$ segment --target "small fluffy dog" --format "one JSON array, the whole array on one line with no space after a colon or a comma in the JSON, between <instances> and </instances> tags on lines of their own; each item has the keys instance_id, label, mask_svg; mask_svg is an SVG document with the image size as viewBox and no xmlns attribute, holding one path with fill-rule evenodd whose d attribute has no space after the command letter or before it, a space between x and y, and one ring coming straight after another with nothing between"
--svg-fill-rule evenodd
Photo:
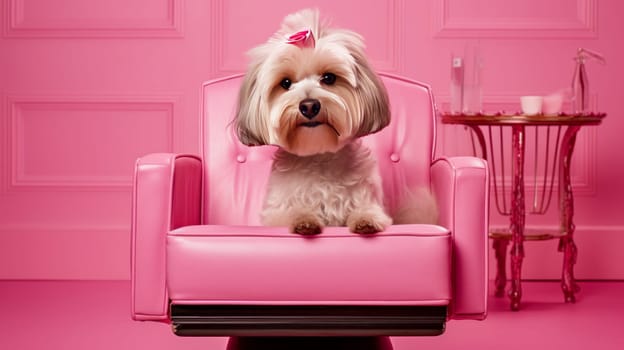
<instances>
[{"instance_id":1,"label":"small fluffy dog","mask_svg":"<svg viewBox=\"0 0 624 350\"><path fill-rule=\"evenodd\" d=\"M390 114L388 96L384 86L367 61L362 36L350 31L330 28L319 21L318 10L304 10L285 17L279 31L264 44L250 51L251 62L240 90L238 109L235 122L239 139L246 145L278 145L270 177L268 191L261 216L263 224L270 226L288 226L292 232L303 234L319 234L325 226L348 226L353 233L375 233L383 230L394 222L384 209L381 182L375 159L358 138L379 131L390 123Z\"/></svg>"}]
</instances>

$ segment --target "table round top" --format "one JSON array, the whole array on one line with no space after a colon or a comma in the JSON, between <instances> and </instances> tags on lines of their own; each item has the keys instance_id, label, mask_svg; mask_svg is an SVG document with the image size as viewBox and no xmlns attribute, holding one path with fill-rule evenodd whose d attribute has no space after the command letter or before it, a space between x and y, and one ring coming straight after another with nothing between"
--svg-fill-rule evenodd
<instances>
[{"instance_id":1,"label":"table round top","mask_svg":"<svg viewBox=\"0 0 624 350\"><path fill-rule=\"evenodd\" d=\"M534 115L510 114L497 113L495 114L457 114L443 113L441 116L442 123L447 124L480 125L572 125L599 125L606 116L606 113L570 114L546 115Z\"/></svg>"}]
</instances>

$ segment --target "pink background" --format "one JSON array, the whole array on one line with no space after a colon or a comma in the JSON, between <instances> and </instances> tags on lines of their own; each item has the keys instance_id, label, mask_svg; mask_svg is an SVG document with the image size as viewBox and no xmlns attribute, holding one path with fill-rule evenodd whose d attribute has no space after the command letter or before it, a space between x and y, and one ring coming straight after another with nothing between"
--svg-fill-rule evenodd
<instances>
[{"instance_id":1,"label":"pink background","mask_svg":"<svg viewBox=\"0 0 624 350\"><path fill-rule=\"evenodd\" d=\"M245 65L244 51L265 40L276 29L283 15L304 7L317 7L337 25L350 28L364 34L372 61L378 69L430 83L442 108L449 103L450 54L463 52L466 43L479 44L484 61L483 79L484 109L517 111L519 95L546 94L569 86L574 68L573 55L579 46L603 52L608 64L587 63L593 108L610 114L601 126L581 129L574 156L572 180L575 193L578 250L577 277L585 279L624 279L624 259L620 248L624 246L624 187L619 184L624 175L624 158L620 152L624 122L616 109L623 96L624 60L622 2L617 0L422 0L351 1L151 0L1 0L0 28L0 279L129 279L131 177L135 158L149 152L199 152L199 96L202 81L241 71ZM558 278L563 257L556 250L556 241L527 244L524 274L526 278ZM471 154L469 138L462 127L441 126L437 154ZM545 217L529 217L530 224L553 229L558 226L556 205ZM492 211L492 225L504 226L508 220Z\"/></svg>"}]
</instances>

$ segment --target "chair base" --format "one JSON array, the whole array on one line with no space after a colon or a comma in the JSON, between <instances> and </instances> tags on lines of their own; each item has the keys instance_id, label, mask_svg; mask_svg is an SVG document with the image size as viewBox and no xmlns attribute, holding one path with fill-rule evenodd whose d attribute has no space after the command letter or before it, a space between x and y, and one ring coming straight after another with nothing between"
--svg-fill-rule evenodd
<instances>
[{"instance_id":1,"label":"chair base","mask_svg":"<svg viewBox=\"0 0 624 350\"><path fill-rule=\"evenodd\" d=\"M349 337L233 337L229 339L226 350L291 350L293 349L300 350L338 349L359 350L393 350L393 346L389 337L354 337Z\"/></svg>"},{"instance_id":2,"label":"chair base","mask_svg":"<svg viewBox=\"0 0 624 350\"><path fill-rule=\"evenodd\" d=\"M289 336L428 336L439 335L444 332L447 312L447 306L358 306L332 305L328 306L306 305L301 306L285 305L192 305L172 304L170 308L174 334L181 336L235 336L239 337L270 336L280 337Z\"/></svg>"}]
</instances>

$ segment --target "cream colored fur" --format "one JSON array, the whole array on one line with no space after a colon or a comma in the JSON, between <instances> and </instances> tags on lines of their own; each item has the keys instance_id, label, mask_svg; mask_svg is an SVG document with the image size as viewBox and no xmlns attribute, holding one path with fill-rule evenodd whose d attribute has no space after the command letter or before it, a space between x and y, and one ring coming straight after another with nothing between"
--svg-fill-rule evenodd
<instances>
[{"instance_id":1,"label":"cream colored fur","mask_svg":"<svg viewBox=\"0 0 624 350\"><path fill-rule=\"evenodd\" d=\"M290 226L292 231L320 229L324 226L349 226L353 232L377 232L392 224L392 220L384 211L382 204L383 196L376 163L369 150L358 141L348 144L336 153L327 153L305 157L300 157L284 151L278 151L271 174L268 192L262 218L263 224L277 226ZM310 225L311 227L298 227L298 225Z\"/></svg>"},{"instance_id":2,"label":"cream colored fur","mask_svg":"<svg viewBox=\"0 0 624 350\"><path fill-rule=\"evenodd\" d=\"M319 20L318 10L304 10L286 17L280 30L264 44L250 51L251 62L240 91L236 122L239 139L246 145L260 145L269 144L279 146L272 169L266 201L261 215L264 225L289 226L292 232L307 234L320 233L325 226L348 226L352 232L371 233L382 231L393 222L383 207L383 195L377 165L369 150L357 138L378 131L388 125L390 118L388 97L384 86L367 61L362 38L354 32L330 28ZM303 30L312 30L316 45L304 47L287 43L288 36ZM300 104L307 100L319 101L318 115L305 117ZM401 222L410 220L431 221L431 213L424 213L425 218L416 218L408 212L399 211ZM409 203L419 196L409 196ZM330 73L336 80L327 78Z\"/></svg>"}]
</instances>

